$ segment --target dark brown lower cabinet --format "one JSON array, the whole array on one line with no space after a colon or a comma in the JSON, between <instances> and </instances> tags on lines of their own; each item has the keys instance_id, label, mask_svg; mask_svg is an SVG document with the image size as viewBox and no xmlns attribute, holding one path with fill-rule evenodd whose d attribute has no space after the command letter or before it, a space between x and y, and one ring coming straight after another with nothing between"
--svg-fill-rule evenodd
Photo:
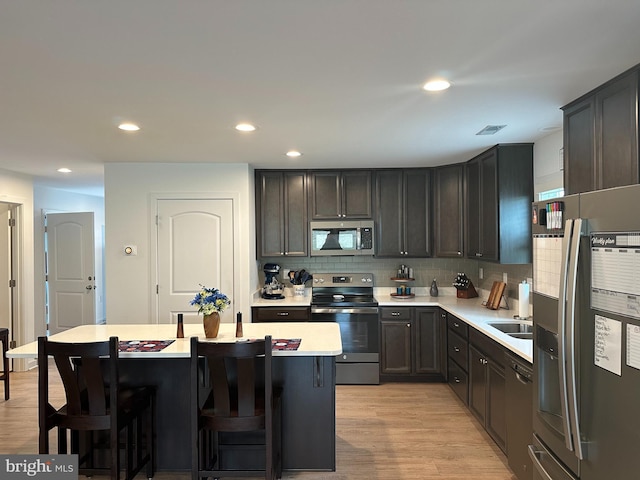
<instances>
[{"instance_id":1,"label":"dark brown lower cabinet","mask_svg":"<svg viewBox=\"0 0 640 480\"><path fill-rule=\"evenodd\" d=\"M469 336L469 409L484 426L486 430L500 448L506 453L506 390L504 356L504 349L492 340L474 329L470 329Z\"/></svg>"},{"instance_id":2,"label":"dark brown lower cabinet","mask_svg":"<svg viewBox=\"0 0 640 480\"><path fill-rule=\"evenodd\" d=\"M380 311L380 365L381 381L405 380L442 381L445 376L443 358L443 335L444 324L439 308L429 307L383 307Z\"/></svg>"}]
</instances>

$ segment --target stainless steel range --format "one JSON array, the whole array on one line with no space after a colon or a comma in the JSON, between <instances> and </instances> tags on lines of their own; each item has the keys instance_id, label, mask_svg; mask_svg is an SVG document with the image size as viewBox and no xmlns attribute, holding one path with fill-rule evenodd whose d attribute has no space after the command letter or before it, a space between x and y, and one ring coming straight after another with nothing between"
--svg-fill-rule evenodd
<instances>
[{"instance_id":1,"label":"stainless steel range","mask_svg":"<svg viewBox=\"0 0 640 480\"><path fill-rule=\"evenodd\" d=\"M315 273L313 281L311 308L311 321L329 321L339 323L341 332L343 353L336 358L336 384L379 384L379 352L378 303L373 294L373 273Z\"/></svg>"}]
</instances>

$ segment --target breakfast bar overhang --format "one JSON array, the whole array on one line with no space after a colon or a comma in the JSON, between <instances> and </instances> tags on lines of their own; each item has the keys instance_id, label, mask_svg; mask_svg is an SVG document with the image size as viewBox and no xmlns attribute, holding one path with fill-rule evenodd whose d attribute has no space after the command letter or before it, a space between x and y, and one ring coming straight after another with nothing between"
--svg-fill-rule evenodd
<instances>
[{"instance_id":1,"label":"breakfast bar overhang","mask_svg":"<svg viewBox=\"0 0 640 480\"><path fill-rule=\"evenodd\" d=\"M235 324L221 324L218 337L210 341L223 342L245 341L271 335L273 339L302 339L297 350L273 350L273 380L283 388L282 432L284 470L310 470L335 471L336 430L335 417L335 356L342 352L340 333L338 323L300 323L244 323L244 336L240 339L235 338ZM173 340L171 344L158 351L124 351L120 353L120 376L123 381L131 385L155 385L157 389L157 469L164 471L185 471L190 469L189 432L189 342L192 335L204 338L203 325L184 324L185 338L176 338L176 325L125 325L111 324L107 325L85 325L51 336L50 341L67 342L91 342L108 340L110 336L117 336L120 341L144 341ZM9 358L37 358L37 341L8 351Z\"/></svg>"}]
</instances>

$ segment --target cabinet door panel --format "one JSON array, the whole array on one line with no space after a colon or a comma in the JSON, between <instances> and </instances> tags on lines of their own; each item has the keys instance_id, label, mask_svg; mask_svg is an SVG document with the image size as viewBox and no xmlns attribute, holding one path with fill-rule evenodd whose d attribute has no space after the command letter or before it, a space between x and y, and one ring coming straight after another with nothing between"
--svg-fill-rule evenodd
<instances>
[{"instance_id":1,"label":"cabinet door panel","mask_svg":"<svg viewBox=\"0 0 640 480\"><path fill-rule=\"evenodd\" d=\"M466 214L466 249L468 258L476 258L481 255L480 244L480 226L481 222L480 197L480 166L477 159L467 163L465 171L467 187Z\"/></svg>"},{"instance_id":2,"label":"cabinet door panel","mask_svg":"<svg viewBox=\"0 0 640 480\"><path fill-rule=\"evenodd\" d=\"M383 321L381 323L381 353L381 373L386 374L411 374L411 323L407 321Z\"/></svg>"},{"instance_id":3,"label":"cabinet door panel","mask_svg":"<svg viewBox=\"0 0 640 480\"><path fill-rule=\"evenodd\" d=\"M260 223L259 232L260 237L259 252L259 256L281 256L284 252L284 218L283 214L284 208L283 204L284 198L283 190L284 188L282 172L263 172L260 176L260 205L258 222Z\"/></svg>"},{"instance_id":4,"label":"cabinet door panel","mask_svg":"<svg viewBox=\"0 0 640 480\"><path fill-rule=\"evenodd\" d=\"M595 140L595 113L594 100L590 98L564 110L564 163L565 171L564 180L565 194L572 194L595 190L595 170L594 166Z\"/></svg>"},{"instance_id":5,"label":"cabinet door panel","mask_svg":"<svg viewBox=\"0 0 640 480\"><path fill-rule=\"evenodd\" d=\"M434 197L435 201L434 210L434 217L435 257L461 257L463 249L463 165L459 164L435 169L434 190Z\"/></svg>"},{"instance_id":6,"label":"cabinet door panel","mask_svg":"<svg viewBox=\"0 0 640 480\"><path fill-rule=\"evenodd\" d=\"M506 422L506 387L505 372L503 368L490 361L487 371L488 374L487 383L488 405L486 421L486 428L489 434L503 451L506 452L506 437L507 433Z\"/></svg>"},{"instance_id":7,"label":"cabinet door panel","mask_svg":"<svg viewBox=\"0 0 640 480\"><path fill-rule=\"evenodd\" d=\"M356 219L361 218L372 218L371 177L371 172L367 171L347 171L342 174L343 205L342 205L344 217Z\"/></svg>"},{"instance_id":8,"label":"cabinet door panel","mask_svg":"<svg viewBox=\"0 0 640 480\"><path fill-rule=\"evenodd\" d=\"M430 308L426 309L416 308L415 325L415 373L441 373L441 352L440 343L441 319L439 309L435 308Z\"/></svg>"},{"instance_id":9,"label":"cabinet door panel","mask_svg":"<svg viewBox=\"0 0 640 480\"><path fill-rule=\"evenodd\" d=\"M311 207L312 211L311 215L313 220L325 220L329 219L334 220L341 217L340 192L340 176L339 172L313 172L310 176Z\"/></svg>"},{"instance_id":10,"label":"cabinet door panel","mask_svg":"<svg viewBox=\"0 0 640 480\"><path fill-rule=\"evenodd\" d=\"M596 161L599 176L598 183L598 188L607 188L638 183L638 137L637 108L638 72L633 72L598 92L595 99L597 124L598 128L596 133L598 139Z\"/></svg>"},{"instance_id":11,"label":"cabinet door panel","mask_svg":"<svg viewBox=\"0 0 640 480\"><path fill-rule=\"evenodd\" d=\"M403 219L402 215L403 195L402 171L383 170L376 173L376 256L383 256L396 257L400 256L403 249L402 237L403 233Z\"/></svg>"},{"instance_id":12,"label":"cabinet door panel","mask_svg":"<svg viewBox=\"0 0 640 480\"><path fill-rule=\"evenodd\" d=\"M305 182L307 177L304 172L289 172L284 174L285 190L284 194L285 216L284 230L285 244L285 254L288 256L306 256L308 251L307 243L308 233L307 210L307 199Z\"/></svg>"},{"instance_id":13,"label":"cabinet door panel","mask_svg":"<svg viewBox=\"0 0 640 480\"><path fill-rule=\"evenodd\" d=\"M498 205L498 187L497 183L498 179L497 151L493 150L480 160L480 164L481 172L480 176L482 184L481 191L481 204L480 245L483 260L498 260L498 221L499 208Z\"/></svg>"},{"instance_id":14,"label":"cabinet door panel","mask_svg":"<svg viewBox=\"0 0 640 480\"><path fill-rule=\"evenodd\" d=\"M474 415L478 418L482 425L485 425L487 398L486 390L487 368L487 361L484 355L470 344L469 349L469 408Z\"/></svg>"},{"instance_id":15,"label":"cabinet door panel","mask_svg":"<svg viewBox=\"0 0 640 480\"><path fill-rule=\"evenodd\" d=\"M422 171L409 171L405 173L404 184L405 195L404 204L404 214L405 234L404 241L406 256L411 257L427 257L431 255L430 208L430 175L429 171Z\"/></svg>"}]
</instances>

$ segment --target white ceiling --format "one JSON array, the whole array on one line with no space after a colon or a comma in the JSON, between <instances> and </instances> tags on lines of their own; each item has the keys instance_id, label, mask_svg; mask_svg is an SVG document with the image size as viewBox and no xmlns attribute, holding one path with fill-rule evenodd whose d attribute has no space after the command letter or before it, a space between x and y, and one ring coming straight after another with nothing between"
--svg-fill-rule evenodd
<instances>
[{"instance_id":1,"label":"white ceiling","mask_svg":"<svg viewBox=\"0 0 640 480\"><path fill-rule=\"evenodd\" d=\"M36 183L88 192L101 191L103 164L110 162L241 162L260 168L312 168L335 167L427 166L465 161L495 143L532 142L562 126L561 106L640 62L640 2L636 0L108 0L0 0L0 167L36 176ZM450 78L452 89L435 95L420 89L425 80L438 74ZM143 130L132 134L114 128L121 118L139 123ZM260 128L252 134L241 134L232 127L239 121L255 122ZM488 124L508 125L493 137L474 135ZM305 154L298 160L289 160L283 153L295 147ZM55 171L63 165L74 170L65 177Z\"/></svg>"}]
</instances>

